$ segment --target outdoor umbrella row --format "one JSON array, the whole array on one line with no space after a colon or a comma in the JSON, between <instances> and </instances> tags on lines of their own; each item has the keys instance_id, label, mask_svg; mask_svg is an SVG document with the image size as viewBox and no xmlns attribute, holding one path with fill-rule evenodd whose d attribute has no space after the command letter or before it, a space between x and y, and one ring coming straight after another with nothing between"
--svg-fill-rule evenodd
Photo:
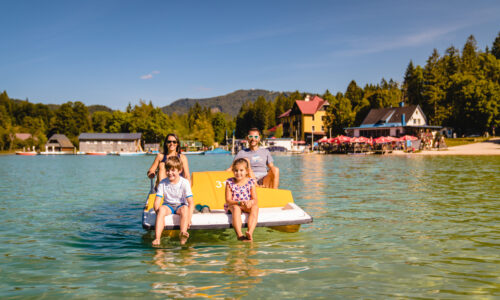
<instances>
[{"instance_id":1,"label":"outdoor umbrella row","mask_svg":"<svg viewBox=\"0 0 500 300\"><path fill-rule=\"evenodd\" d=\"M371 144L372 142L377 144L404 141L413 141L419 139L414 136L408 135L398 138L389 136L385 137L383 136L373 139L374 140L364 137L349 137L340 135L333 138L328 138L324 137L317 141L319 143L328 143L332 144L334 143L338 144L347 143L367 143Z\"/></svg>"}]
</instances>

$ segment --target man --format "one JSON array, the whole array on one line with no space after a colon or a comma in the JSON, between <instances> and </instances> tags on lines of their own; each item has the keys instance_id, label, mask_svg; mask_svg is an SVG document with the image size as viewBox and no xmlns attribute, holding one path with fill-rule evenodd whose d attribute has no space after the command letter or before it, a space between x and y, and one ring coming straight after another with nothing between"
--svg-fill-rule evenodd
<instances>
[{"instance_id":1,"label":"man","mask_svg":"<svg viewBox=\"0 0 500 300\"><path fill-rule=\"evenodd\" d=\"M279 169L273 163L273 159L269 151L264 148L259 148L260 138L260 131L256 128L251 128L248 133L247 140L249 145L249 149L244 149L239 151L234 159L235 160L239 158L244 158L248 160L250 164L250 177L255 178L259 186L270 188L278 188L279 182ZM226 170L231 172L231 167Z\"/></svg>"}]
</instances>

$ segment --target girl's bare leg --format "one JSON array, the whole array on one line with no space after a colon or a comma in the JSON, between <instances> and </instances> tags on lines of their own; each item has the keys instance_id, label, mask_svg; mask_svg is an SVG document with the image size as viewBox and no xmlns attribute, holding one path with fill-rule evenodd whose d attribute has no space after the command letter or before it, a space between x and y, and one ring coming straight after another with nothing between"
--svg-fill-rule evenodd
<instances>
[{"instance_id":1,"label":"girl's bare leg","mask_svg":"<svg viewBox=\"0 0 500 300\"><path fill-rule=\"evenodd\" d=\"M257 224L258 218L258 213L259 209L257 205L253 205L250 209L248 223L248 228L246 234L247 239L249 240L253 240L253 233L255 228Z\"/></svg>"},{"instance_id":2,"label":"girl's bare leg","mask_svg":"<svg viewBox=\"0 0 500 300\"><path fill-rule=\"evenodd\" d=\"M155 247L156 246L160 245L161 236L164 229L165 223L165 216L171 213L169 208L165 206L162 206L158 209L157 214L155 228L155 241L154 239L152 243Z\"/></svg>"},{"instance_id":3,"label":"girl's bare leg","mask_svg":"<svg viewBox=\"0 0 500 300\"><path fill-rule=\"evenodd\" d=\"M243 236L241 228L242 227L241 214L241 208L238 206L234 205L230 207L230 208L232 215L232 224L235 231L239 240Z\"/></svg>"}]
</instances>

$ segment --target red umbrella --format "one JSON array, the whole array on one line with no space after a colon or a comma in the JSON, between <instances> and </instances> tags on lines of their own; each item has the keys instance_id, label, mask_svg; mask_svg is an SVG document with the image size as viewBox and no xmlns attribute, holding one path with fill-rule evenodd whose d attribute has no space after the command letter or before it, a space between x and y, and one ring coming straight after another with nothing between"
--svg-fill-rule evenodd
<instances>
[{"instance_id":1,"label":"red umbrella","mask_svg":"<svg viewBox=\"0 0 500 300\"><path fill-rule=\"evenodd\" d=\"M387 143L391 141L386 137L380 136L382 137L375 138L373 141L373 142L378 144L383 143Z\"/></svg>"},{"instance_id":2,"label":"red umbrella","mask_svg":"<svg viewBox=\"0 0 500 300\"><path fill-rule=\"evenodd\" d=\"M339 144L342 143L346 143L350 142L351 138L346 136L340 135L336 137L333 140L333 142L335 142Z\"/></svg>"},{"instance_id":3,"label":"red umbrella","mask_svg":"<svg viewBox=\"0 0 500 300\"><path fill-rule=\"evenodd\" d=\"M325 136L323 137L316 142L320 143L324 143L328 141L328 138Z\"/></svg>"},{"instance_id":4,"label":"red umbrella","mask_svg":"<svg viewBox=\"0 0 500 300\"><path fill-rule=\"evenodd\" d=\"M407 140L411 141L418 140L418 138L414 136L409 135L405 135L405 136L399 138L399 141L409 141Z\"/></svg>"},{"instance_id":5,"label":"red umbrella","mask_svg":"<svg viewBox=\"0 0 500 300\"><path fill-rule=\"evenodd\" d=\"M395 137L389 136L385 137L387 138L389 142L399 141L399 139Z\"/></svg>"},{"instance_id":6,"label":"red umbrella","mask_svg":"<svg viewBox=\"0 0 500 300\"><path fill-rule=\"evenodd\" d=\"M354 137L350 139L350 143L360 143L359 137Z\"/></svg>"},{"instance_id":7,"label":"red umbrella","mask_svg":"<svg viewBox=\"0 0 500 300\"><path fill-rule=\"evenodd\" d=\"M369 139L365 137L361 136L362 137L354 137L350 139L350 142L353 143L365 143L369 142Z\"/></svg>"}]
</instances>

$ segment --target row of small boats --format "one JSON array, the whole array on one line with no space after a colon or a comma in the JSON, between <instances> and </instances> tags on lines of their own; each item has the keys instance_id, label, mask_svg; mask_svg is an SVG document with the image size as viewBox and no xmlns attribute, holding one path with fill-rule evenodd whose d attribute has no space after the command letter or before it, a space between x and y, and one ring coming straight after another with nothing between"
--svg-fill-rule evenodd
<instances>
[{"instance_id":1,"label":"row of small boats","mask_svg":"<svg viewBox=\"0 0 500 300\"><path fill-rule=\"evenodd\" d=\"M155 152L77 152L76 154L79 155L104 156L107 155L130 156L155 155L158 153L157 151ZM39 152L33 151L17 151L16 155L30 156L39 155L37 154L44 155L72 155L76 153L72 153L74 152L60 151ZM183 152L183 154L188 155L202 155L225 154L231 154L231 152L220 148L217 148L213 150L203 151L191 151Z\"/></svg>"}]
</instances>

